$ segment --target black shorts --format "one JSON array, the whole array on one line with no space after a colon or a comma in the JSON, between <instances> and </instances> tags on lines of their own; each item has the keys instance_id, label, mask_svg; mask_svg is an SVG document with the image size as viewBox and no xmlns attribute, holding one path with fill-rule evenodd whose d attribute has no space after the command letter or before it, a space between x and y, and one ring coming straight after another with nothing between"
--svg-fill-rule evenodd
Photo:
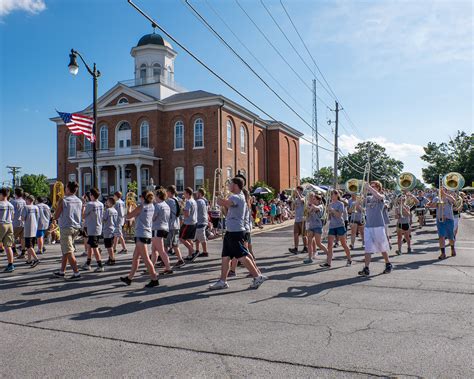
<instances>
[{"instance_id":1,"label":"black shorts","mask_svg":"<svg viewBox=\"0 0 474 379\"><path fill-rule=\"evenodd\" d=\"M251 235L251 233L249 232L245 232L245 240L248 244L252 244Z\"/></svg>"},{"instance_id":2,"label":"black shorts","mask_svg":"<svg viewBox=\"0 0 474 379\"><path fill-rule=\"evenodd\" d=\"M100 236L88 236L87 244L92 248L98 248L99 246L99 242Z\"/></svg>"},{"instance_id":3,"label":"black shorts","mask_svg":"<svg viewBox=\"0 0 474 379\"><path fill-rule=\"evenodd\" d=\"M410 224L406 223L400 224L402 223L398 223L397 226L400 229L404 231L408 231L410 227Z\"/></svg>"},{"instance_id":4,"label":"black shorts","mask_svg":"<svg viewBox=\"0 0 474 379\"><path fill-rule=\"evenodd\" d=\"M226 232L224 237L223 244L222 257L227 257L234 258L238 259L248 255L249 252L246 246L246 231L240 232Z\"/></svg>"},{"instance_id":5,"label":"black shorts","mask_svg":"<svg viewBox=\"0 0 474 379\"><path fill-rule=\"evenodd\" d=\"M135 243L140 242L144 244L151 244L151 238L137 237L134 238Z\"/></svg>"},{"instance_id":6,"label":"black shorts","mask_svg":"<svg viewBox=\"0 0 474 379\"><path fill-rule=\"evenodd\" d=\"M355 224L356 225L361 226L364 224L360 221L351 221L351 224Z\"/></svg>"},{"instance_id":7,"label":"black shorts","mask_svg":"<svg viewBox=\"0 0 474 379\"><path fill-rule=\"evenodd\" d=\"M25 237L25 248L34 248L36 243L36 237Z\"/></svg>"},{"instance_id":8,"label":"black shorts","mask_svg":"<svg viewBox=\"0 0 474 379\"><path fill-rule=\"evenodd\" d=\"M196 225L187 225L183 224L180 229L179 238L185 240L194 240L196 231Z\"/></svg>"},{"instance_id":9,"label":"black shorts","mask_svg":"<svg viewBox=\"0 0 474 379\"><path fill-rule=\"evenodd\" d=\"M167 238L168 234L168 231L162 230L153 230L152 233L152 237Z\"/></svg>"},{"instance_id":10,"label":"black shorts","mask_svg":"<svg viewBox=\"0 0 474 379\"><path fill-rule=\"evenodd\" d=\"M218 228L219 223L220 219L221 218L217 218L211 217L211 221L214 228Z\"/></svg>"},{"instance_id":11,"label":"black shorts","mask_svg":"<svg viewBox=\"0 0 474 379\"><path fill-rule=\"evenodd\" d=\"M112 237L110 238L104 238L104 242L105 248L112 248L113 244L113 242L114 238Z\"/></svg>"}]
</instances>

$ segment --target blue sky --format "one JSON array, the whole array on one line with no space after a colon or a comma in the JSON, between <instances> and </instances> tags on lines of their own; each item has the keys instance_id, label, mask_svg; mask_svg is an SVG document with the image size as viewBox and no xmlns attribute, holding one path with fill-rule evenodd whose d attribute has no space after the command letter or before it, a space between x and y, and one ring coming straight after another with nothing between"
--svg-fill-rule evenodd
<instances>
[{"instance_id":1,"label":"blue sky","mask_svg":"<svg viewBox=\"0 0 474 379\"><path fill-rule=\"evenodd\" d=\"M458 129L473 132L473 7L471 1L295 1L285 0L285 4L323 73L356 126L357 132L342 115L340 145L346 154L361 140L372 139L384 145L389 153L405 163L405 169L420 175L423 164L419 158L423 146L429 141L443 142ZM129 53L140 37L151 31L150 25L123 0L0 0L0 183L10 179L4 165L23 166L22 173L43 173L50 177L56 176L56 136L54 124L49 121L55 110L78 111L91 102L91 80L83 67L75 78L67 72L68 54L71 47L81 51L89 62L95 61L102 73L99 85L99 95L119 81L133 78L133 61ZM270 114L308 135L312 132L272 94L192 15L183 2L178 0L136 1L171 33ZM305 109L288 98L233 37L204 0L190 0L209 21L288 102L310 123L312 95L261 36L234 1L207 0L223 17L253 53ZM190 90L200 89L222 94L252 108L178 48L175 70L175 81ZM258 1L241 0L241 4L252 16L295 70L311 85L311 74L299 59ZM305 59L309 61L278 0L263 0ZM333 139L327 120L333 117L325 104L318 102L320 130L327 139ZM301 176L310 174L310 145L302 143ZM333 106L332 98L319 85L318 93L327 105ZM321 166L332 164L332 155L321 150Z\"/></svg>"}]
</instances>

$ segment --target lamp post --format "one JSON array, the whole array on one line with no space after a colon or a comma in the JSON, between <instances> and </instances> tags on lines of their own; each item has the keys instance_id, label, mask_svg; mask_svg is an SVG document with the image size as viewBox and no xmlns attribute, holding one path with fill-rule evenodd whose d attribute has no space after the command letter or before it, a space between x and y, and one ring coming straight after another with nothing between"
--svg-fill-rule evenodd
<instances>
[{"instance_id":1,"label":"lamp post","mask_svg":"<svg viewBox=\"0 0 474 379\"><path fill-rule=\"evenodd\" d=\"M97 164L96 134L97 112L97 95L98 83L97 79L99 78L101 74L96 68L96 64L94 62L92 70L90 67L85 61L82 56L77 50L71 49L71 53L69 54L70 60L68 67L70 73L75 76L79 72L79 67L77 63L77 55L81 59L90 75L93 77L93 116L94 122L92 132L94 138L92 142L91 141L93 154L92 183L92 187L97 187L97 174L96 170Z\"/></svg>"}]
</instances>

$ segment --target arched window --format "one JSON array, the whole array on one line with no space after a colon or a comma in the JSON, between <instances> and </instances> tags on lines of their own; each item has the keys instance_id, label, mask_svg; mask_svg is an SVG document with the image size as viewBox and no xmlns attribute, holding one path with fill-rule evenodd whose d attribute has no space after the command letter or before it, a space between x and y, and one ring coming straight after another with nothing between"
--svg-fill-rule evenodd
<instances>
[{"instance_id":1,"label":"arched window","mask_svg":"<svg viewBox=\"0 0 474 379\"><path fill-rule=\"evenodd\" d=\"M100 150L107 150L108 148L108 127L105 125L104 125L100 127Z\"/></svg>"},{"instance_id":2,"label":"arched window","mask_svg":"<svg viewBox=\"0 0 474 379\"><path fill-rule=\"evenodd\" d=\"M227 147L228 149L232 149L232 140L233 128L233 124L231 120L227 120Z\"/></svg>"},{"instance_id":3,"label":"arched window","mask_svg":"<svg viewBox=\"0 0 474 379\"><path fill-rule=\"evenodd\" d=\"M70 134L68 140L68 157L70 157L71 158L76 156L76 136L72 134Z\"/></svg>"},{"instance_id":4,"label":"arched window","mask_svg":"<svg viewBox=\"0 0 474 379\"><path fill-rule=\"evenodd\" d=\"M84 151L92 151L92 144L84 135L83 147L84 145Z\"/></svg>"},{"instance_id":5,"label":"arched window","mask_svg":"<svg viewBox=\"0 0 474 379\"><path fill-rule=\"evenodd\" d=\"M148 148L149 146L149 124L147 121L143 121L140 126L140 146L143 147Z\"/></svg>"},{"instance_id":6,"label":"arched window","mask_svg":"<svg viewBox=\"0 0 474 379\"><path fill-rule=\"evenodd\" d=\"M131 128L130 124L126 121L125 121L120 124L122 125L120 125L118 130L120 131L131 130Z\"/></svg>"},{"instance_id":7,"label":"arched window","mask_svg":"<svg viewBox=\"0 0 474 379\"><path fill-rule=\"evenodd\" d=\"M200 118L199 118L195 120L194 125L194 148L200 148L204 147L204 124L202 119Z\"/></svg>"},{"instance_id":8,"label":"arched window","mask_svg":"<svg viewBox=\"0 0 474 379\"><path fill-rule=\"evenodd\" d=\"M241 153L246 153L246 129L244 125L241 125L240 128L240 149Z\"/></svg>"},{"instance_id":9,"label":"arched window","mask_svg":"<svg viewBox=\"0 0 474 379\"><path fill-rule=\"evenodd\" d=\"M184 149L184 125L182 121L178 121L175 123L174 130L174 149L176 150L180 150Z\"/></svg>"},{"instance_id":10,"label":"arched window","mask_svg":"<svg viewBox=\"0 0 474 379\"><path fill-rule=\"evenodd\" d=\"M144 64L143 63L140 67L140 80L141 78L143 83L146 77L146 65Z\"/></svg>"},{"instance_id":11,"label":"arched window","mask_svg":"<svg viewBox=\"0 0 474 379\"><path fill-rule=\"evenodd\" d=\"M178 167L176 168L175 169L175 183L176 189L179 193L180 192L184 191L184 168L182 167Z\"/></svg>"},{"instance_id":12,"label":"arched window","mask_svg":"<svg viewBox=\"0 0 474 379\"><path fill-rule=\"evenodd\" d=\"M127 98L123 97L122 97L118 100L117 104L119 105L128 104L129 102Z\"/></svg>"},{"instance_id":13,"label":"arched window","mask_svg":"<svg viewBox=\"0 0 474 379\"><path fill-rule=\"evenodd\" d=\"M153 66L153 77L158 80L161 75L161 65L159 63L155 63Z\"/></svg>"},{"instance_id":14,"label":"arched window","mask_svg":"<svg viewBox=\"0 0 474 379\"><path fill-rule=\"evenodd\" d=\"M202 187L203 187L204 183L204 166L195 166L194 171L194 189L197 190Z\"/></svg>"}]
</instances>

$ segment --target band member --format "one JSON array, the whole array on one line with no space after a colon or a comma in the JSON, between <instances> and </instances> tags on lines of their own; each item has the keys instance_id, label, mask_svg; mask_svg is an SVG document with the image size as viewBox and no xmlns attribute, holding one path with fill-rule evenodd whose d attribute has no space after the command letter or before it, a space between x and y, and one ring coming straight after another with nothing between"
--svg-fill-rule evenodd
<instances>
[{"instance_id":1,"label":"band member","mask_svg":"<svg viewBox=\"0 0 474 379\"><path fill-rule=\"evenodd\" d=\"M384 258L385 264L385 269L382 273L389 273L392 271L393 267L389 260L388 252L389 246L385 228L385 223L383 215L385 204L385 197L382 191L383 191L382 184L378 181L372 181L369 185L365 184L369 195L366 198L366 221L364 233L365 251L365 268L357 273L365 277L370 275L369 267L372 254L380 252Z\"/></svg>"},{"instance_id":2,"label":"band member","mask_svg":"<svg viewBox=\"0 0 474 379\"><path fill-rule=\"evenodd\" d=\"M325 254L328 254L328 251L321 241L323 223L322 222L322 217L324 213L324 207L322 204L322 200L321 196L314 194L316 193L311 192L309 196L307 208L307 214L306 223L307 227L308 249L308 258L303 261L303 263L308 264L314 263L312 262L317 253L316 246L325 252Z\"/></svg>"},{"instance_id":3,"label":"band member","mask_svg":"<svg viewBox=\"0 0 474 379\"><path fill-rule=\"evenodd\" d=\"M445 190L445 188L441 187L440 192L441 196L437 196L427 205L430 207L436 208L437 229L439 238L440 256L437 258L441 260L446 259L445 244L445 240L448 238L451 249L451 256L456 256L455 246L454 225L453 205L455 202L455 198Z\"/></svg>"},{"instance_id":4,"label":"band member","mask_svg":"<svg viewBox=\"0 0 474 379\"><path fill-rule=\"evenodd\" d=\"M82 201L76 195L78 188L77 182L70 182L66 185L65 192L65 196L58 204L54 217L58 222L60 230L60 240L62 255L60 270L53 273L53 277L65 278L65 271L68 262L72 268L73 274L68 280L76 280L81 278L78 268L76 259L74 255L74 241L79 234L81 227Z\"/></svg>"},{"instance_id":5,"label":"band member","mask_svg":"<svg viewBox=\"0 0 474 379\"><path fill-rule=\"evenodd\" d=\"M173 184L167 187L167 197L166 202L170 209L169 230L168 235L165 242L165 246L168 250L168 255L173 253L177 256L177 261L173 267L175 268L179 268L185 265L179 246L179 242L180 220L181 210L180 206L179 201L176 196L177 193L176 188Z\"/></svg>"},{"instance_id":6,"label":"band member","mask_svg":"<svg viewBox=\"0 0 474 379\"><path fill-rule=\"evenodd\" d=\"M35 252L36 236L38 228L39 211L38 207L34 204L35 198L31 195L26 195L26 204L23 208L21 212L21 219L23 223L24 227L25 248L27 249L27 259L26 263L32 268L36 267L40 262Z\"/></svg>"},{"instance_id":7,"label":"band member","mask_svg":"<svg viewBox=\"0 0 474 379\"><path fill-rule=\"evenodd\" d=\"M104 212L104 205L98 201L100 193L95 187L90 190L90 196L91 200L83 207L83 215L88 236L87 243L88 246L86 263L82 266L82 270L91 271L91 260L93 254L97 262L97 267L95 272L103 272L104 269L99 248L99 240L102 233L102 224Z\"/></svg>"},{"instance_id":8,"label":"band member","mask_svg":"<svg viewBox=\"0 0 474 379\"><path fill-rule=\"evenodd\" d=\"M37 200L37 206L39 210L38 230L36 235L38 247L37 254L43 254L45 250L44 245L44 238L47 230L48 230L51 218L51 211L49 206L45 203L46 199L43 197L39 197Z\"/></svg>"},{"instance_id":9,"label":"band member","mask_svg":"<svg viewBox=\"0 0 474 379\"><path fill-rule=\"evenodd\" d=\"M149 258L147 245L151 244L152 234L152 227L154 211L154 203L153 205L154 195L152 191L144 191L140 197L141 203L142 204L126 215L126 219L129 220L136 217L135 226L135 249L133 255L131 269L128 276L120 277L120 280L127 285L131 285L134 276L138 268L141 259L142 259L146 267L151 278L150 282L144 286L147 288L151 288L159 285L158 278L154 266Z\"/></svg>"},{"instance_id":10,"label":"band member","mask_svg":"<svg viewBox=\"0 0 474 379\"><path fill-rule=\"evenodd\" d=\"M295 218L294 223L294 248L289 248L289 251L294 254L298 254L299 237L301 236L303 240L303 253L307 253L307 240L306 233L304 212L305 204L305 199L303 193L303 186L297 186L294 195Z\"/></svg>"},{"instance_id":11,"label":"band member","mask_svg":"<svg viewBox=\"0 0 474 379\"><path fill-rule=\"evenodd\" d=\"M454 226L454 237L456 238L458 230L459 221L461 217L461 213L463 209L464 201L464 195L462 192L460 195L462 199L456 207L456 202L453 206Z\"/></svg>"},{"instance_id":12,"label":"band member","mask_svg":"<svg viewBox=\"0 0 474 379\"><path fill-rule=\"evenodd\" d=\"M21 220L21 214L23 207L27 204L23 198L24 194L23 188L15 188L14 192L15 198L10 201L14 208L13 222L14 236L15 241L12 248L15 255L17 255L16 240L20 240L21 246L21 254L18 258L24 258L26 250L25 248L24 233L24 226Z\"/></svg>"},{"instance_id":13,"label":"band member","mask_svg":"<svg viewBox=\"0 0 474 379\"><path fill-rule=\"evenodd\" d=\"M10 273L15 270L14 264L14 260L12 248L14 244L13 220L14 212L14 206L7 200L11 191L7 188L0 188L0 241L5 251L6 251L8 264L4 271L5 272Z\"/></svg>"},{"instance_id":14,"label":"band member","mask_svg":"<svg viewBox=\"0 0 474 379\"><path fill-rule=\"evenodd\" d=\"M231 194L227 199L217 198L217 205L227 208L226 225L226 232L224 238L222 254L221 275L220 279L209 287L212 290L223 289L228 288L227 277L229 270L230 261L234 258L238 259L247 269L253 278L250 288L257 289L267 278L259 273L253 262L249 257L249 252L246 246L245 236L246 210L249 211L242 191L244 184L243 178L233 177L228 185L228 189Z\"/></svg>"},{"instance_id":15,"label":"band member","mask_svg":"<svg viewBox=\"0 0 474 379\"><path fill-rule=\"evenodd\" d=\"M105 265L115 265L115 252L113 246L114 240L117 233L117 229L121 227L119 221L118 213L115 207L116 202L115 197L109 197L106 202L106 208L104 212L102 228L104 240L104 245L108 252L108 259Z\"/></svg>"},{"instance_id":16,"label":"band member","mask_svg":"<svg viewBox=\"0 0 474 379\"><path fill-rule=\"evenodd\" d=\"M415 210L416 214L418 218L419 227L422 228L425 224L425 220L426 206L429 202L428 198L424 197L424 192L420 190L417 195L416 198L417 204Z\"/></svg>"},{"instance_id":17,"label":"band member","mask_svg":"<svg viewBox=\"0 0 474 379\"><path fill-rule=\"evenodd\" d=\"M346 241L346 230L343 215L345 205L341 200L339 191L334 189L331 193L331 201L328 206L329 224L328 238L327 257L327 262L319 266L325 268L330 268L331 266L333 254L333 249L335 240L340 242L345 252L347 260L346 266L350 266L352 262L350 251Z\"/></svg>"},{"instance_id":18,"label":"band member","mask_svg":"<svg viewBox=\"0 0 474 379\"><path fill-rule=\"evenodd\" d=\"M208 257L207 246L207 238L206 234L209 221L208 212L208 204L205 198L205 192L204 188L199 188L195 195L197 208L197 217L196 236L195 234L196 242L196 250L191 260L192 262L197 256L202 257ZM200 253L199 248L200 243L202 246L202 253Z\"/></svg>"},{"instance_id":19,"label":"band member","mask_svg":"<svg viewBox=\"0 0 474 379\"><path fill-rule=\"evenodd\" d=\"M402 254L402 247L403 239L405 239L407 246L407 253L411 253L411 239L410 216L411 212L409 207L406 203L406 195L401 195L397 202L399 202L395 210L395 216L397 220L397 239L398 249L396 252L397 256Z\"/></svg>"},{"instance_id":20,"label":"band member","mask_svg":"<svg viewBox=\"0 0 474 379\"><path fill-rule=\"evenodd\" d=\"M170 208L166 201L166 193L165 189L161 188L156 191L154 210L152 228L152 263L156 264L158 257L158 255L163 263L165 269L163 272L164 275L169 275L173 273L173 271L170 266L170 261L164 246L164 240L167 238L169 230Z\"/></svg>"},{"instance_id":21,"label":"band member","mask_svg":"<svg viewBox=\"0 0 474 379\"><path fill-rule=\"evenodd\" d=\"M183 224L180 230L180 241L188 250L188 255L184 260L188 262L193 262L196 258L198 254L194 250L194 240L196 232L197 220L197 206L196 202L193 197L193 192L192 188L188 187L184 189L184 195L185 203L183 211Z\"/></svg>"},{"instance_id":22,"label":"band member","mask_svg":"<svg viewBox=\"0 0 474 379\"><path fill-rule=\"evenodd\" d=\"M354 249L356 237L359 233L363 241L364 237L364 217L362 205L358 198L356 194L352 194L350 200L349 198L349 202L350 218L349 216L351 231L351 240L350 249Z\"/></svg>"},{"instance_id":23,"label":"band member","mask_svg":"<svg viewBox=\"0 0 474 379\"><path fill-rule=\"evenodd\" d=\"M127 250L124 237L123 236L123 227L125 223L125 213L126 215L125 207L125 203L122 199L122 192L118 191L114 193L115 204L114 208L116 209L118 216L118 226L116 229L114 236L113 249L115 254L116 248L118 243L120 243L123 249L118 254L123 254L127 253Z\"/></svg>"}]
</instances>

